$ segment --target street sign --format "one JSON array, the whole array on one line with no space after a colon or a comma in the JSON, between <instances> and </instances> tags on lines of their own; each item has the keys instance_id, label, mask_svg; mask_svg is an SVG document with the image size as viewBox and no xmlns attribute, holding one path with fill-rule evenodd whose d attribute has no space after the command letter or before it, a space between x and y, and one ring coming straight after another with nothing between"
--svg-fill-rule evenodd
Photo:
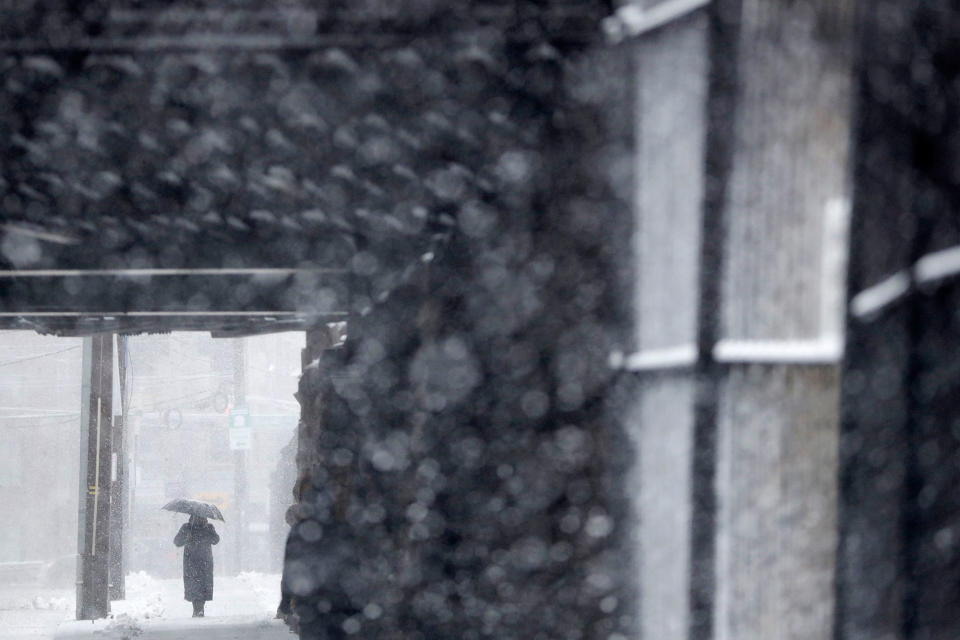
<instances>
[{"instance_id":1,"label":"street sign","mask_svg":"<svg viewBox=\"0 0 960 640\"><path fill-rule=\"evenodd\" d=\"M235 407L230 409L230 429L241 428L247 428L250 426L249 421L249 409L246 407Z\"/></svg>"},{"instance_id":2,"label":"street sign","mask_svg":"<svg viewBox=\"0 0 960 640\"><path fill-rule=\"evenodd\" d=\"M229 442L231 450L247 450L251 449L252 439L252 429L249 427L231 427L229 431Z\"/></svg>"},{"instance_id":3,"label":"street sign","mask_svg":"<svg viewBox=\"0 0 960 640\"><path fill-rule=\"evenodd\" d=\"M235 407L230 410L229 444L231 450L247 450L251 449L252 439L252 431L249 418L249 409L246 407Z\"/></svg>"},{"instance_id":4,"label":"street sign","mask_svg":"<svg viewBox=\"0 0 960 640\"><path fill-rule=\"evenodd\" d=\"M253 428L274 428L295 429L299 420L298 415L261 415L251 416L248 407L236 407L230 409L229 440L231 450L247 450L251 449Z\"/></svg>"}]
</instances>

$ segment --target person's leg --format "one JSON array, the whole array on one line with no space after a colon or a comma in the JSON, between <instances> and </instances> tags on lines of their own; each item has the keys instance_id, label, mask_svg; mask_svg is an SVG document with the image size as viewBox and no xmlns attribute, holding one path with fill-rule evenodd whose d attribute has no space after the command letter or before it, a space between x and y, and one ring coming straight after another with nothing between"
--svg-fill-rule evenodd
<instances>
[{"instance_id":1,"label":"person's leg","mask_svg":"<svg viewBox=\"0 0 960 640\"><path fill-rule=\"evenodd\" d=\"M204 600L196 600L192 602L193 606L193 617L204 617Z\"/></svg>"}]
</instances>

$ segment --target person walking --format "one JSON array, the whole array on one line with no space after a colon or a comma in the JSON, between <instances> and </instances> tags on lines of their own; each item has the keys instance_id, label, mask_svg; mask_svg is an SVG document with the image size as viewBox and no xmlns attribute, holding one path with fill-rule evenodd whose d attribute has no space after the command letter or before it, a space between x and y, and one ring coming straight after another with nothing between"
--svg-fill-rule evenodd
<instances>
[{"instance_id":1,"label":"person walking","mask_svg":"<svg viewBox=\"0 0 960 640\"><path fill-rule=\"evenodd\" d=\"M218 543L220 539L213 526L205 518L191 515L189 521L182 526L174 539L175 546L184 548L183 563L184 599L193 604L193 617L203 617L205 602L213 599L213 567L212 546Z\"/></svg>"}]
</instances>

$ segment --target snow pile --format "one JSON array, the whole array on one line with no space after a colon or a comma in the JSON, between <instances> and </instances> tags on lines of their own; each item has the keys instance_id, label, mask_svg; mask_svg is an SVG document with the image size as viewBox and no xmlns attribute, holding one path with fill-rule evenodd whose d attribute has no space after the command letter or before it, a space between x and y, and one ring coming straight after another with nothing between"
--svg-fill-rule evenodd
<instances>
[{"instance_id":1,"label":"snow pile","mask_svg":"<svg viewBox=\"0 0 960 640\"><path fill-rule=\"evenodd\" d=\"M163 616L166 610L163 598L160 593L155 593L148 597L143 603L136 615L145 619L155 618L159 618Z\"/></svg>"},{"instance_id":2,"label":"snow pile","mask_svg":"<svg viewBox=\"0 0 960 640\"><path fill-rule=\"evenodd\" d=\"M34 597L31 603L34 610L61 610L65 611L69 609L74 605L66 598L53 596L47 597L39 595Z\"/></svg>"},{"instance_id":3,"label":"snow pile","mask_svg":"<svg viewBox=\"0 0 960 640\"><path fill-rule=\"evenodd\" d=\"M279 603L280 597L280 584L281 576L277 574L265 574L257 572L242 572L237 576L238 582L255 594L258 600L263 606L265 610L270 611L275 610Z\"/></svg>"},{"instance_id":4,"label":"snow pile","mask_svg":"<svg viewBox=\"0 0 960 640\"><path fill-rule=\"evenodd\" d=\"M141 571L134 573L129 573L126 577L125 581L126 599L113 604L114 610L120 615L117 619L124 616L135 618L147 619L163 617L166 610L166 605L164 597L164 587L162 583L145 572Z\"/></svg>"},{"instance_id":5,"label":"snow pile","mask_svg":"<svg viewBox=\"0 0 960 640\"><path fill-rule=\"evenodd\" d=\"M138 572L128 573L125 579L125 588L128 594L138 595L151 592L155 592L158 588L159 582L143 570Z\"/></svg>"},{"instance_id":6,"label":"snow pile","mask_svg":"<svg viewBox=\"0 0 960 640\"><path fill-rule=\"evenodd\" d=\"M98 637L102 637L109 638L113 640L130 640L142 634L142 629L133 618L126 614L121 614L113 619L102 629L97 630L94 634Z\"/></svg>"}]
</instances>

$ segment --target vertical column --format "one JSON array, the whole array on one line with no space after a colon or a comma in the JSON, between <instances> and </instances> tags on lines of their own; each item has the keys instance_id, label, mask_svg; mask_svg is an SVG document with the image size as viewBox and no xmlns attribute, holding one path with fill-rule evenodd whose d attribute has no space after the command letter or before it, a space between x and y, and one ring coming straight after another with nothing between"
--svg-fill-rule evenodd
<instances>
[{"instance_id":1,"label":"vertical column","mask_svg":"<svg viewBox=\"0 0 960 640\"><path fill-rule=\"evenodd\" d=\"M831 626L838 371L840 317L833 301L840 298L843 251L830 238L842 221L847 144L849 19L846 11L826 4L752 0L716 0L690 19L679 19L644 37L639 67L638 314L638 351L625 361L626 367L642 373L638 407L630 425L637 444L641 630L643 638L828 638ZM708 66L692 64L704 44L696 25L705 12ZM678 596L681 571L688 584L685 596ZM689 308L697 312L689 330L684 313ZM700 247L696 256L685 256L681 247ZM698 279L682 277L693 265ZM689 171L700 162L701 176Z\"/></svg>"},{"instance_id":2,"label":"vertical column","mask_svg":"<svg viewBox=\"0 0 960 640\"><path fill-rule=\"evenodd\" d=\"M125 599L124 564L124 543L126 515L126 484L125 453L123 433L124 425L124 415L116 415L114 419L111 439L113 451L111 453L110 525L109 596L110 601Z\"/></svg>"},{"instance_id":3,"label":"vertical column","mask_svg":"<svg viewBox=\"0 0 960 640\"><path fill-rule=\"evenodd\" d=\"M81 421L83 428L82 440L86 445L85 463L80 466L84 469L79 524L81 528L78 543L79 567L77 601L77 619L93 619L105 617L109 611L108 588L108 574L110 551L110 507L112 408L112 334L99 334L84 340L84 382Z\"/></svg>"},{"instance_id":4,"label":"vertical column","mask_svg":"<svg viewBox=\"0 0 960 640\"><path fill-rule=\"evenodd\" d=\"M689 639L706 640L713 638L716 578L717 488L716 484L718 416L722 370L713 358L713 349L721 334L721 309L728 186L733 167L735 142L734 127L738 89L741 0L718 0L709 6L708 54L709 64L706 108L705 177L700 249L697 324L697 358L695 369L691 474L690 590Z\"/></svg>"},{"instance_id":5,"label":"vertical column","mask_svg":"<svg viewBox=\"0 0 960 640\"><path fill-rule=\"evenodd\" d=\"M718 639L757 640L765 638L827 640L832 634L836 531L836 466L838 423L837 367L842 343L842 316L835 300L842 299L846 173L848 161L851 21L845 15L846 1L794 3L778 0L741 0L742 9L737 11L735 111L729 112L731 155L724 212L722 321L713 355L722 365L716 421L716 477L714 636Z\"/></svg>"},{"instance_id":6,"label":"vertical column","mask_svg":"<svg viewBox=\"0 0 960 640\"><path fill-rule=\"evenodd\" d=\"M126 427L127 403L126 356L127 336L116 335L117 353L117 366L120 412L114 419L111 441L112 446L111 463L110 537L109 590L109 600L121 600L125 598L125 561L124 544L128 520L127 497L127 462L124 432Z\"/></svg>"},{"instance_id":7,"label":"vertical column","mask_svg":"<svg viewBox=\"0 0 960 640\"><path fill-rule=\"evenodd\" d=\"M637 44L637 94L636 111L637 176L635 233L636 277L634 284L636 311L635 350L626 366L637 375L636 399L629 416L628 433L636 450L630 490L635 518L629 526L635 531L638 637L662 640L686 640L690 627L692 518L705 516L692 509L692 471L698 316L702 311L698 304L704 179L695 169L703 166L706 137L706 105L709 57L707 51L709 19L706 9L699 9L641 37Z\"/></svg>"},{"instance_id":8,"label":"vertical column","mask_svg":"<svg viewBox=\"0 0 960 640\"><path fill-rule=\"evenodd\" d=\"M246 515L247 491L246 450L236 450L234 454L234 481L235 521L238 533L235 544L235 564L238 572L243 571L244 549L244 543L246 536ZM235 338L233 342L234 403L236 407L246 407L245 354L245 344L243 338Z\"/></svg>"}]
</instances>

